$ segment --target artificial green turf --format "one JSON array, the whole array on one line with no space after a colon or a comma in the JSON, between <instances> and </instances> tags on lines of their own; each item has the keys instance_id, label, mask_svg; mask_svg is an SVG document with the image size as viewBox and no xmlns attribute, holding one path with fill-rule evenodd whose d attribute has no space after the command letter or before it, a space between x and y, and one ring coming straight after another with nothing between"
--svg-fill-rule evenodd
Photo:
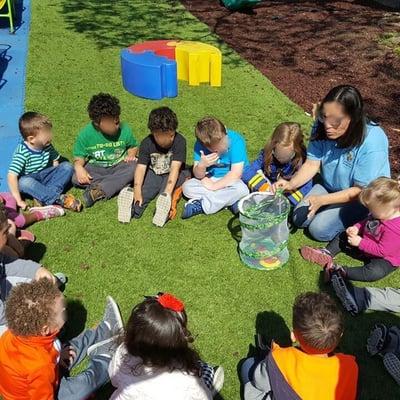
<instances>
[{"instance_id":1,"label":"artificial green turf","mask_svg":"<svg viewBox=\"0 0 400 400\"><path fill-rule=\"evenodd\" d=\"M55 146L69 158L76 133L88 120L86 108L90 96L100 91L110 92L119 97L122 105L122 117L131 124L137 137L141 140L147 133L146 127L148 112L155 107L166 104L176 111L180 122L179 130L186 136L189 145L188 160L192 155L194 125L199 118L209 114L215 115L231 128L244 133L250 158L254 158L275 126L282 121L299 121L307 130L311 122L303 111L289 100L256 70L225 45L177 2L164 0L109 1L97 0L43 0L32 2L32 21L26 90L26 109L35 109L49 115L54 123ZM151 218L154 205L150 206L141 220L124 226L117 223L117 202L113 200L78 214L69 213L66 217L38 224L32 228L39 241L46 246L43 263L54 271L63 270L70 278L66 294L70 301L75 300L72 316L77 329L79 320L85 317L82 306L87 310L87 326L92 326L101 316L105 296L110 293L120 304L124 317L128 317L131 307L142 299L144 294L169 291L181 297L186 303L191 329L196 336L196 345L205 360L226 367L226 379L222 397L229 400L239 398L239 383L236 371L238 361L246 356L256 330L268 332L279 340L287 341L287 329L291 324L291 306L296 295L307 290L319 290L318 269L301 260L297 251L299 246L310 242L300 231L290 237L291 260L283 269L271 272L261 272L248 269L242 265L237 254L238 221L226 210L212 216L200 216L187 221L175 220L161 229L152 226ZM223 50L223 88L191 87L180 81L178 98L160 101L150 101L137 98L124 91L121 84L119 58L120 49L134 42L161 38L173 38L204 41L215 44ZM365 353L365 340L372 325L378 320L396 323L397 317L376 313L370 313L357 318L347 318L347 328L341 350L358 355L361 371L361 399L396 399L400 392L385 372L380 360L370 359ZM395 274L377 284L398 286L398 280Z\"/></svg>"}]
</instances>

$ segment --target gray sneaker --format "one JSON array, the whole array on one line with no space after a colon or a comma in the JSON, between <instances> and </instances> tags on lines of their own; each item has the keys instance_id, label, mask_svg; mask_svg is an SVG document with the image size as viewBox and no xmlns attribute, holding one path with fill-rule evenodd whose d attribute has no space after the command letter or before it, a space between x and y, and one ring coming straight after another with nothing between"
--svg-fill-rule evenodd
<instances>
[{"instance_id":1,"label":"gray sneaker","mask_svg":"<svg viewBox=\"0 0 400 400\"><path fill-rule=\"evenodd\" d=\"M132 188L130 187L124 187L120 192L118 196L118 221L122 223L129 223L131 219L132 210L132 206L134 198L134 193Z\"/></svg>"},{"instance_id":2,"label":"gray sneaker","mask_svg":"<svg viewBox=\"0 0 400 400\"><path fill-rule=\"evenodd\" d=\"M383 360L384 365L389 374L391 375L398 385L400 385L400 361L397 355L393 353L388 353L384 355Z\"/></svg>"},{"instance_id":3,"label":"gray sneaker","mask_svg":"<svg viewBox=\"0 0 400 400\"><path fill-rule=\"evenodd\" d=\"M119 308L116 302L111 296L107 296L106 301L106 305L103 317L103 321L107 324L111 332L111 336L118 335L122 333L124 328L122 319Z\"/></svg>"},{"instance_id":4,"label":"gray sneaker","mask_svg":"<svg viewBox=\"0 0 400 400\"><path fill-rule=\"evenodd\" d=\"M163 227L167 221L168 220L168 216L171 208L171 195L167 193L161 193L158 197L156 203L156 210L153 219L153 224L159 227Z\"/></svg>"},{"instance_id":5,"label":"gray sneaker","mask_svg":"<svg viewBox=\"0 0 400 400\"><path fill-rule=\"evenodd\" d=\"M91 358L93 358L97 356L107 357L108 358L112 358L119 344L119 336L114 336L112 337L94 344L88 347L87 351L87 355Z\"/></svg>"}]
</instances>

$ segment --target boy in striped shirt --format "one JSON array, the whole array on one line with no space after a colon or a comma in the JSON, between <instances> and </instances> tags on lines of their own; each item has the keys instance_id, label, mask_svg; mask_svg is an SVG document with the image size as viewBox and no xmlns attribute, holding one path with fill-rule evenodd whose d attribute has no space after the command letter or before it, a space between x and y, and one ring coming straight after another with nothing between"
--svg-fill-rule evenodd
<instances>
[{"instance_id":1,"label":"boy in striped shirt","mask_svg":"<svg viewBox=\"0 0 400 400\"><path fill-rule=\"evenodd\" d=\"M52 122L45 116L35 112L26 112L20 117L19 124L20 133L23 139L14 152L8 172L8 182L10 190L17 202L17 205L23 209L26 209L26 204L22 197L22 194L29 195L43 205L49 205L56 204L68 209L75 211L80 211L82 207L81 202L72 195L63 193L70 181L73 173L73 168L71 164L65 161L60 163L59 161L60 155L51 144L52 136Z\"/></svg>"}]
</instances>

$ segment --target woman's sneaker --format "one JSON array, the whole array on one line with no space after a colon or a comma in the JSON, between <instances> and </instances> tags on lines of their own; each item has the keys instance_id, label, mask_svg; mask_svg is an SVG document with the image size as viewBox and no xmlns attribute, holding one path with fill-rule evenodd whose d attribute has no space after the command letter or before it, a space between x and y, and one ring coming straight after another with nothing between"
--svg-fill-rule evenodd
<instances>
[{"instance_id":1,"label":"woman's sneaker","mask_svg":"<svg viewBox=\"0 0 400 400\"><path fill-rule=\"evenodd\" d=\"M330 278L331 283L336 295L342 303L343 308L353 316L356 316L360 311L353 294L349 289L346 284L346 282L342 276L338 271L333 271Z\"/></svg>"},{"instance_id":2,"label":"woman's sneaker","mask_svg":"<svg viewBox=\"0 0 400 400\"><path fill-rule=\"evenodd\" d=\"M314 248L309 246L305 246L300 249L300 252L303 258L308 261L315 263L323 267L327 266L329 263L333 263L333 258L329 251L323 248Z\"/></svg>"},{"instance_id":3,"label":"woman's sneaker","mask_svg":"<svg viewBox=\"0 0 400 400\"><path fill-rule=\"evenodd\" d=\"M134 193L132 188L130 187L124 187L120 192L118 196L118 221L122 223L129 223L131 219L132 211L132 206L134 198Z\"/></svg>"},{"instance_id":4,"label":"woman's sneaker","mask_svg":"<svg viewBox=\"0 0 400 400\"><path fill-rule=\"evenodd\" d=\"M159 227L163 227L167 221L168 217L171 207L172 200L171 199L171 195L167 193L161 193L158 197L156 203L156 210L152 221L154 225L158 226Z\"/></svg>"},{"instance_id":5,"label":"woman's sneaker","mask_svg":"<svg viewBox=\"0 0 400 400\"><path fill-rule=\"evenodd\" d=\"M81 201L71 194L64 194L60 196L60 200L61 206L65 209L77 212L80 212L82 209L82 205Z\"/></svg>"},{"instance_id":6,"label":"woman's sneaker","mask_svg":"<svg viewBox=\"0 0 400 400\"><path fill-rule=\"evenodd\" d=\"M37 221L39 221L46 220L66 215L64 210L61 206L53 205L48 205L50 206L38 207L33 207L29 209L29 213L34 214L36 215Z\"/></svg>"}]
</instances>

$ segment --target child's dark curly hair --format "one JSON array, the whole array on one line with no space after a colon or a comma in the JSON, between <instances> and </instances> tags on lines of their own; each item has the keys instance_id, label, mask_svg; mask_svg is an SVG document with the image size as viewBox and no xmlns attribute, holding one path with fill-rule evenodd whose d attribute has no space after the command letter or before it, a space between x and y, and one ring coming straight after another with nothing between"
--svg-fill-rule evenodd
<instances>
[{"instance_id":1,"label":"child's dark curly hair","mask_svg":"<svg viewBox=\"0 0 400 400\"><path fill-rule=\"evenodd\" d=\"M90 118L94 123L99 124L103 117L111 117L118 118L121 113L121 108L119 102L117 98L109 94L104 93L100 93L93 96L90 101L87 110Z\"/></svg>"},{"instance_id":2,"label":"child's dark curly hair","mask_svg":"<svg viewBox=\"0 0 400 400\"><path fill-rule=\"evenodd\" d=\"M152 110L149 115L148 123L148 127L151 132L159 131L162 132L176 131L178 124L177 116L170 108L166 107L161 107Z\"/></svg>"},{"instance_id":3,"label":"child's dark curly hair","mask_svg":"<svg viewBox=\"0 0 400 400\"><path fill-rule=\"evenodd\" d=\"M41 334L43 327L50 324L55 315L53 309L55 301L61 294L56 285L52 283L49 279L43 278L29 283L21 283L13 288L6 302L5 315L9 329L16 335L21 336L37 336Z\"/></svg>"}]
</instances>

